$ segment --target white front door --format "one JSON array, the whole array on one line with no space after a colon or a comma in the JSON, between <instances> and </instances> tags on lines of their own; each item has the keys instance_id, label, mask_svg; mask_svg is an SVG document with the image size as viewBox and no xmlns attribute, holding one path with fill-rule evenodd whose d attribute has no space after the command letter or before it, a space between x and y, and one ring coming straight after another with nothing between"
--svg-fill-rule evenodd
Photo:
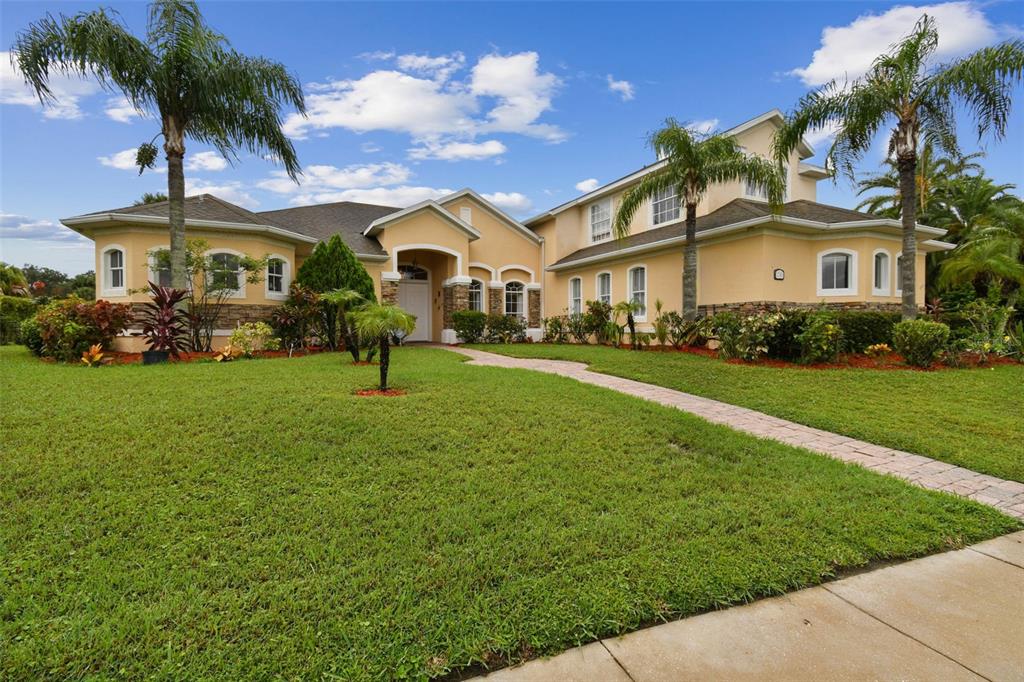
<instances>
[{"instance_id":1,"label":"white front door","mask_svg":"<svg viewBox=\"0 0 1024 682\"><path fill-rule=\"evenodd\" d=\"M408 280L401 280L398 286L398 305L407 312L416 316L416 326L412 334L407 337L408 341L431 341L430 298L430 285L428 281Z\"/></svg>"}]
</instances>

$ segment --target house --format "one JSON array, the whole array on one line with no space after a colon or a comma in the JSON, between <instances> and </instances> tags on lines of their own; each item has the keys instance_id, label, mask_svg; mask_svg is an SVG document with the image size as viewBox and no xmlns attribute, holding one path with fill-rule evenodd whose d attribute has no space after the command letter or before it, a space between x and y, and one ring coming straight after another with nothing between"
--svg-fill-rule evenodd
<instances>
[{"instance_id":1,"label":"house","mask_svg":"<svg viewBox=\"0 0 1024 682\"><path fill-rule=\"evenodd\" d=\"M667 193L636 212L627 239L614 239L611 230L615 208L623 192L663 164L659 161L520 223L470 189L403 208L344 202L253 213L207 194L186 199L186 230L190 237L203 237L228 269L243 254L270 257L262 284L252 286L239 277L238 291L226 307L216 335L225 337L238 322L266 318L286 297L293 275L317 242L339 233L373 277L380 300L395 302L418 317L412 340L455 342L451 314L466 308L525 318L530 337L540 339L542 318L584 310L586 300L637 300L644 308L637 317L640 330L649 329L654 301L660 299L667 310L681 310L684 233L684 216L677 197ZM772 214L759 187L735 183L713 186L698 208L698 305L704 314L724 309L751 310L780 305L898 309L900 302L901 224L897 221L816 202L816 184L829 176L825 169L806 162L814 151L805 143L796 149L786 166L787 196L779 214ZM117 302L143 302L146 294L133 293L150 279L167 281L167 272L158 272L149 254L168 245L168 205L164 202L85 214L61 222L96 242L97 297ZM726 131L750 153L768 156L772 135L784 119L775 109ZM918 224L918 301L924 298L925 254L953 247L938 240L946 231ZM138 339L123 339L122 348L133 346Z\"/></svg>"}]
</instances>

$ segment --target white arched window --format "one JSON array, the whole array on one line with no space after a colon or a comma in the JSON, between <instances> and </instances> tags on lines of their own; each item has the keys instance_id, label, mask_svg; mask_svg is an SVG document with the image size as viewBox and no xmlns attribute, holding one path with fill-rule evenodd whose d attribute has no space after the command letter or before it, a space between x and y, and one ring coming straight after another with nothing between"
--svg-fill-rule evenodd
<instances>
[{"instance_id":1,"label":"white arched window","mask_svg":"<svg viewBox=\"0 0 1024 682\"><path fill-rule=\"evenodd\" d=\"M612 301L612 275L608 272L601 272L596 277L596 285L597 301L611 305Z\"/></svg>"},{"instance_id":2,"label":"white arched window","mask_svg":"<svg viewBox=\"0 0 1024 682\"><path fill-rule=\"evenodd\" d=\"M290 281L289 265L287 260L280 256L273 255L268 258L265 279L265 294L267 298L274 299L283 299L287 298Z\"/></svg>"},{"instance_id":3,"label":"white arched window","mask_svg":"<svg viewBox=\"0 0 1024 682\"><path fill-rule=\"evenodd\" d=\"M126 278L126 258L124 248L119 245L110 245L101 252L102 275L101 296L125 296L127 291Z\"/></svg>"},{"instance_id":4,"label":"white arched window","mask_svg":"<svg viewBox=\"0 0 1024 682\"><path fill-rule=\"evenodd\" d=\"M882 249L877 249L873 255L873 270L872 291L873 295L887 296L890 295L890 270L891 270L889 253Z\"/></svg>"},{"instance_id":5,"label":"white arched window","mask_svg":"<svg viewBox=\"0 0 1024 682\"><path fill-rule=\"evenodd\" d=\"M512 316L525 317L524 294L524 285L520 282L513 281L506 284L505 289L505 316Z\"/></svg>"},{"instance_id":6,"label":"white arched window","mask_svg":"<svg viewBox=\"0 0 1024 682\"><path fill-rule=\"evenodd\" d=\"M647 304L646 306L647 296L646 269L645 266L636 266L628 270L627 274L628 286L628 299L633 302L639 304L639 309L633 317L638 321L646 321Z\"/></svg>"},{"instance_id":7,"label":"white arched window","mask_svg":"<svg viewBox=\"0 0 1024 682\"><path fill-rule=\"evenodd\" d=\"M902 280L903 258L902 254L900 253L896 255L895 264L895 295L900 296L902 295Z\"/></svg>"},{"instance_id":8,"label":"white arched window","mask_svg":"<svg viewBox=\"0 0 1024 682\"><path fill-rule=\"evenodd\" d=\"M580 277L575 277L569 280L569 296L568 311L570 315L582 314L582 281Z\"/></svg>"},{"instance_id":9,"label":"white arched window","mask_svg":"<svg viewBox=\"0 0 1024 682\"><path fill-rule=\"evenodd\" d=\"M242 258L241 254L227 250L208 253L209 265L207 275L207 286L212 290L234 297L244 297L245 275L241 265Z\"/></svg>"},{"instance_id":10,"label":"white arched window","mask_svg":"<svg viewBox=\"0 0 1024 682\"><path fill-rule=\"evenodd\" d=\"M474 311L484 312L484 301L483 294L484 290L483 281L476 279L472 279L469 285L469 297L468 306L469 310Z\"/></svg>"},{"instance_id":11,"label":"white arched window","mask_svg":"<svg viewBox=\"0 0 1024 682\"><path fill-rule=\"evenodd\" d=\"M857 270L856 251L845 249L833 249L818 254L817 267L818 296L854 295L857 291L856 270Z\"/></svg>"}]
</instances>

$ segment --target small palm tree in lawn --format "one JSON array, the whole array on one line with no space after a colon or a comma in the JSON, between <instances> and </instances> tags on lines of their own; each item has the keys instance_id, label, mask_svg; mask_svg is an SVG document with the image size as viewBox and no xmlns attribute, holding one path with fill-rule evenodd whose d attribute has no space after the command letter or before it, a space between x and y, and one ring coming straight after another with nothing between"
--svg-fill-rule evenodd
<instances>
[{"instance_id":1,"label":"small palm tree in lawn","mask_svg":"<svg viewBox=\"0 0 1024 682\"><path fill-rule=\"evenodd\" d=\"M641 311L642 307L639 301L634 299L627 301L621 301L614 306L612 310L616 324L620 315L625 315L626 319L626 325L629 330L632 350L635 350L639 348L635 326L635 315Z\"/></svg>"},{"instance_id":2,"label":"small palm tree in lawn","mask_svg":"<svg viewBox=\"0 0 1024 682\"><path fill-rule=\"evenodd\" d=\"M854 165L869 150L877 132L894 122L889 139L889 154L895 158L899 173L900 216L903 225L902 312L904 319L916 318L916 234L918 203L916 180L919 144L923 139L950 157L959 157L954 106L962 103L972 115L980 137L991 131L998 138L1004 135L1011 105L1011 87L1024 76L1024 41L1015 40L979 50L949 64L933 67L929 62L939 43L934 20L925 14L908 36L874 61L867 74L849 84L833 81L804 97L774 138L773 147L778 158L786 158L809 130L834 127L837 131L825 164L854 180Z\"/></svg>"},{"instance_id":3,"label":"small palm tree in lawn","mask_svg":"<svg viewBox=\"0 0 1024 682\"><path fill-rule=\"evenodd\" d=\"M353 323L355 319L354 314L368 301L360 292L350 289L338 289L321 295L320 299L332 308L328 314L335 315L340 324L341 334L347 349L352 356L355 363L360 361L360 350L358 334Z\"/></svg>"},{"instance_id":4,"label":"small palm tree in lawn","mask_svg":"<svg viewBox=\"0 0 1024 682\"><path fill-rule=\"evenodd\" d=\"M665 126L650 136L649 143L664 162L664 166L646 176L636 185L625 192L616 212L613 228L616 238L623 239L628 236L630 223L640 206L665 190L674 190L685 211L685 243L683 283L683 316L691 321L697 317L697 280L696 213L698 204L713 184L735 181L748 182L765 188L771 205L776 208L783 199L785 184L780 165L746 153L732 138L716 134L705 135L692 131L671 118L666 120Z\"/></svg>"},{"instance_id":5,"label":"small palm tree in lawn","mask_svg":"<svg viewBox=\"0 0 1024 682\"><path fill-rule=\"evenodd\" d=\"M281 129L281 106L290 105L304 115L304 98L299 81L280 64L260 57L249 57L232 50L225 38L207 27L196 3L190 0L160 0L150 5L146 39L134 37L112 11L101 9L72 16L45 17L17 35L10 58L43 103L56 99L48 84L51 72L96 77L107 91L120 91L139 112L155 114L160 123L168 166L171 284L178 289L187 285L184 202L185 190L183 163L186 138L211 145L231 161L239 148L258 155L266 153L282 163L293 181L301 171L293 145ZM152 167L157 155L157 147L150 141L139 146L136 159L141 171Z\"/></svg>"},{"instance_id":6,"label":"small palm tree in lawn","mask_svg":"<svg viewBox=\"0 0 1024 682\"><path fill-rule=\"evenodd\" d=\"M380 375L380 391L388 391L388 375L390 359L390 348L391 338L397 334L410 335L415 328L416 317L408 313L398 306L389 304L369 304L354 313L355 325L360 336L367 339L375 339L379 345L380 361L379 367Z\"/></svg>"}]
</instances>

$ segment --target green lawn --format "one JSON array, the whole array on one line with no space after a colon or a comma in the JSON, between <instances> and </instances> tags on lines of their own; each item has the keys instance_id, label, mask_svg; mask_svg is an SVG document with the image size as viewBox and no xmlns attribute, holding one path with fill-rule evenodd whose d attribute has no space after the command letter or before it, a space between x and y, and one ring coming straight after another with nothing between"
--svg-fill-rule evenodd
<instances>
[{"instance_id":1,"label":"green lawn","mask_svg":"<svg viewBox=\"0 0 1024 682\"><path fill-rule=\"evenodd\" d=\"M476 664L547 653L656 621L813 584L846 568L955 547L1020 528L1017 522L967 500L925 490L814 454L743 435L672 410L559 377L466 365L454 354L436 349L400 349L393 355L394 384L410 392L402 398L356 398L352 390L373 385L376 367L352 367L341 354L292 359L90 369L39 363L20 348L0 347L0 434L0 678L322 678L359 679L434 676Z\"/></svg>"},{"instance_id":2,"label":"green lawn","mask_svg":"<svg viewBox=\"0 0 1024 682\"><path fill-rule=\"evenodd\" d=\"M587 363L595 371L651 383L750 408L783 418L878 444L919 454L1006 479L1024 482L1024 365L1000 365L989 369L920 371L902 370L891 371L856 369L811 370L798 367L778 368L728 363L689 353L634 352L606 347L572 345L522 344L509 346L479 345L479 349L515 356L573 360Z\"/></svg>"}]
</instances>

